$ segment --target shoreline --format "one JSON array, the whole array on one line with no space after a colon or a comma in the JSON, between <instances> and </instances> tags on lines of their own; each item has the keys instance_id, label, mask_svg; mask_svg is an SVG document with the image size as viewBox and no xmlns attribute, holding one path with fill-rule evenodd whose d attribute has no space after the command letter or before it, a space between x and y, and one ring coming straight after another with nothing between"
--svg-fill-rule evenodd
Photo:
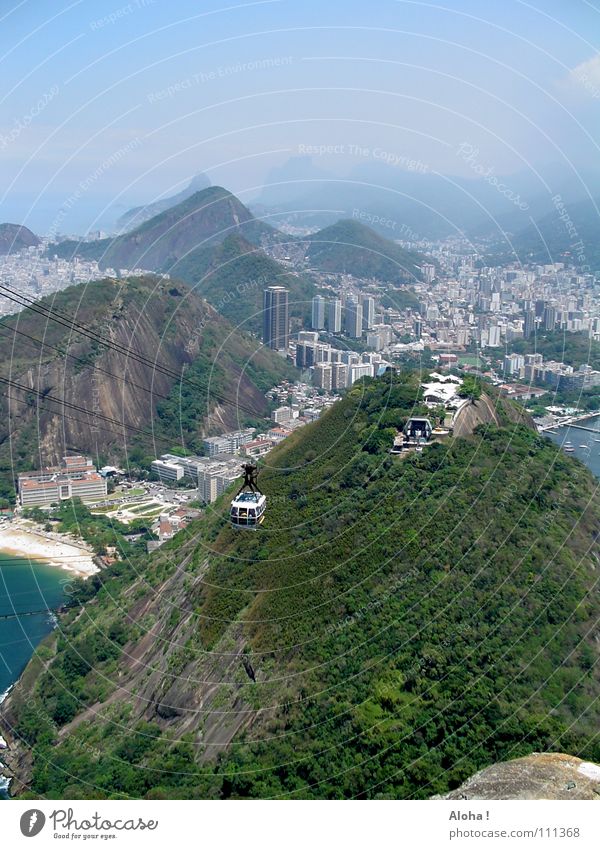
<instances>
[{"instance_id":1,"label":"shoreline","mask_svg":"<svg viewBox=\"0 0 600 849\"><path fill-rule=\"evenodd\" d=\"M0 525L0 551L11 556L43 562L56 566L77 576L86 578L101 571L93 559L93 550L78 544L67 538L63 541L36 531L33 526L27 526L22 523L13 522L5 525Z\"/></svg>"}]
</instances>

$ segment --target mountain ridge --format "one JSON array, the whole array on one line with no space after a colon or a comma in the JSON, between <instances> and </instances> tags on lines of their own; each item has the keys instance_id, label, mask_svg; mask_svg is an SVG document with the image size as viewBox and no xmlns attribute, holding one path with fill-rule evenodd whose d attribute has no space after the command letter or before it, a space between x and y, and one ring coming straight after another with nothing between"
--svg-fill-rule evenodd
<instances>
[{"instance_id":1,"label":"mountain ridge","mask_svg":"<svg viewBox=\"0 0 600 849\"><path fill-rule=\"evenodd\" d=\"M233 194L220 186L212 186L190 196L175 206L170 207L125 234L93 242L64 241L50 246L49 251L65 258L76 256L97 260L102 269L111 268L143 269L151 271L168 271L178 261L197 248L219 243L232 233L241 233L250 243L259 244L262 238L277 238L281 235L273 228L255 218L252 214Z\"/></svg>"},{"instance_id":2,"label":"mountain ridge","mask_svg":"<svg viewBox=\"0 0 600 849\"><path fill-rule=\"evenodd\" d=\"M195 176L185 188L176 194L139 206L131 208L121 215L117 222L117 228L122 232L136 227L153 217L180 203L197 192L210 187L211 183L207 176L202 173Z\"/></svg>"},{"instance_id":3,"label":"mountain ridge","mask_svg":"<svg viewBox=\"0 0 600 849\"><path fill-rule=\"evenodd\" d=\"M0 255L16 253L30 246L36 246L40 244L39 238L30 230L26 227L21 225L6 223L0 224Z\"/></svg>"}]
</instances>

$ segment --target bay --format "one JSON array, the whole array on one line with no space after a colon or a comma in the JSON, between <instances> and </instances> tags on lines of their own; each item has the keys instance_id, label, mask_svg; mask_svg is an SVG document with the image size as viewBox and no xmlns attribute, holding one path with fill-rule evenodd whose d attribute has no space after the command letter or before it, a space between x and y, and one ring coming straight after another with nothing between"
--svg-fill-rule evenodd
<instances>
[{"instance_id":1,"label":"bay","mask_svg":"<svg viewBox=\"0 0 600 849\"><path fill-rule=\"evenodd\" d=\"M572 426L560 427L554 432L546 432L546 435L563 448L566 443L571 442L574 451L570 453L586 465L595 476L600 479L600 441L595 441L600 439L600 415L580 423L586 427L592 428L593 432Z\"/></svg>"},{"instance_id":2,"label":"bay","mask_svg":"<svg viewBox=\"0 0 600 849\"><path fill-rule=\"evenodd\" d=\"M9 688L14 684L29 661L40 641L53 630L54 621L50 611L60 606L65 600L64 588L69 581L68 574L53 565L13 556L0 551L0 700ZM0 785L0 798L6 798L5 788ZM32 615L12 615L31 612L40 611Z\"/></svg>"}]
</instances>

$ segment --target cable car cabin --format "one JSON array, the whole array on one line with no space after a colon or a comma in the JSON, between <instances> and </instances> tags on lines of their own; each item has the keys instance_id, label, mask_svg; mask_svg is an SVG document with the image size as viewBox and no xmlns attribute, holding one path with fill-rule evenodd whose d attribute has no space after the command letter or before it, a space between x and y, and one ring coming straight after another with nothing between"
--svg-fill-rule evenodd
<instances>
[{"instance_id":1,"label":"cable car cabin","mask_svg":"<svg viewBox=\"0 0 600 849\"><path fill-rule=\"evenodd\" d=\"M233 526L241 528L257 528L263 521L266 508L266 496L259 492L245 491L238 494L231 503L230 514L230 519Z\"/></svg>"}]
</instances>

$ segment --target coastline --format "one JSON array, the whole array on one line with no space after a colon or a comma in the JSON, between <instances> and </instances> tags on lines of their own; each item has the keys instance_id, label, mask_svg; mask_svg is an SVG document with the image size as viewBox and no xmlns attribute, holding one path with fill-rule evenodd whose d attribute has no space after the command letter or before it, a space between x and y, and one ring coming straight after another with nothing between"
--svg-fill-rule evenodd
<instances>
[{"instance_id":1,"label":"coastline","mask_svg":"<svg viewBox=\"0 0 600 849\"><path fill-rule=\"evenodd\" d=\"M93 552L90 548L69 539L57 539L55 535L48 535L36 530L34 525L17 520L5 525L0 525L0 551L12 556L47 562L79 577L86 578L100 571L93 559Z\"/></svg>"}]
</instances>

